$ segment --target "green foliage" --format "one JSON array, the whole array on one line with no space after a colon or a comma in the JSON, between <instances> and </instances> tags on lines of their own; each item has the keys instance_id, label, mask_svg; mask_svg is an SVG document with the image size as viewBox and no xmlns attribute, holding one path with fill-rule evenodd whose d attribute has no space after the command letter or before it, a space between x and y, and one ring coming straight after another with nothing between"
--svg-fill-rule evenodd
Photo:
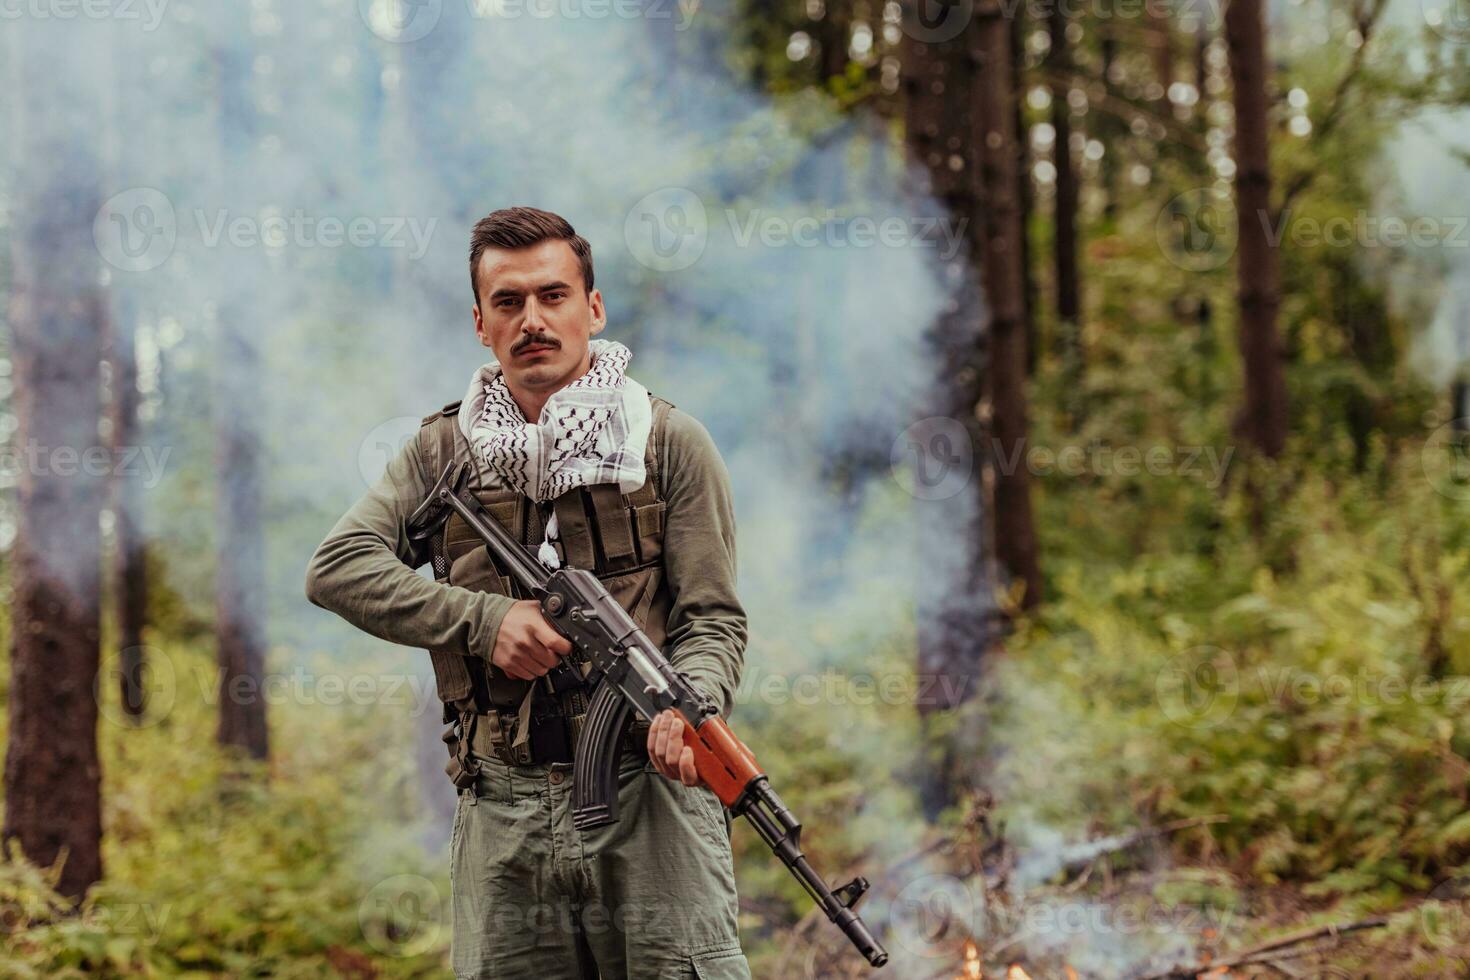
<instances>
[{"instance_id":1,"label":"green foliage","mask_svg":"<svg viewBox=\"0 0 1470 980\"><path fill-rule=\"evenodd\" d=\"M1372 470L1359 476L1283 466L1291 490L1270 511L1260 536L1247 532L1244 481L1234 477L1216 489L1179 473L1100 473L1042 478L1040 525L1046 535L1051 602L995 666L990 740L1025 749L1001 754L996 793L1020 830L1034 824L1067 829L1073 837L1177 818L1222 817L1224 821L1179 835L1180 856L1220 855L1247 881L1308 883L1308 894L1426 890L1470 857L1470 824L1465 817L1470 738L1464 710L1470 701L1470 623L1463 606L1470 570L1461 545L1467 530L1465 488L1448 464L1422 444L1409 443L1375 455ZM1107 439L1112 446L1224 441L1208 412L1192 412L1165 389L1136 399L1159 402L1160 412L1108 411L1089 419L1076 439ZM1168 352L1145 331L1134 341L1152 352L1151 366L1113 371L1093 383L1123 389L1169 372ZM1066 441L1043 412L1036 430L1042 445ZM1286 548L1292 560L1275 574L1266 558Z\"/></svg>"},{"instance_id":2,"label":"green foliage","mask_svg":"<svg viewBox=\"0 0 1470 980\"><path fill-rule=\"evenodd\" d=\"M1429 105L1465 103L1457 53L1380 24L1360 57L1354 45L1280 43L1277 90L1303 89L1312 137L1289 135L1284 97L1272 148L1278 195L1290 188L1289 212L1275 217L1283 233L1281 327L1288 357L1293 443L1280 461L1250 460L1231 432L1241 389L1234 347L1234 266L1187 271L1170 262L1158 217L1162 202L1201 183L1190 160L1159 157L1146 184L1120 193L1113 216L1085 215L1083 369L1061 363L1049 346L1057 328L1044 304L1039 334L1048 341L1032 391L1031 445L1047 453L1033 469L1049 601L993 666L994 697L973 708L996 761L994 791L1014 833L1039 845L1059 830L1068 840L1179 818L1221 818L1173 837L1180 861L1225 862L1237 881L1258 888L1288 882L1308 896L1370 895L1384 901L1427 890L1466 862L1470 734L1463 719L1470 696L1464 546L1470 523L1454 438L1445 439L1443 398L1406 367L1431 290L1391 296L1395 283L1435 281L1445 256L1358 240L1332 245L1301 237L1301 230L1391 215L1413 221L1384 152L1400 121ZM1345 10L1328 3L1334 37L1349 29ZM1085 463L1064 473L1057 460L1065 449ZM1147 469L1151 449L1176 464ZM1183 457L1202 453L1192 474ZM1209 452L1225 472L1216 480Z\"/></svg>"},{"instance_id":3,"label":"green foliage","mask_svg":"<svg viewBox=\"0 0 1470 980\"><path fill-rule=\"evenodd\" d=\"M419 977L443 975L449 938L445 862L422 855L410 815L421 806L400 749L412 737L402 711L381 708L353 711L287 704L272 707L272 736L278 749L270 769L222 757L213 743L213 709L194 684L214 677L211 663L197 647L166 643L149 651L167 661L153 668L178 678L168 709L161 700L145 728L122 728L115 705L105 706L99 733L104 765L104 877L76 910L51 890L48 876L13 853L0 866L0 916L9 950L6 976L47 978L144 976ZM371 786L393 786L401 805L386 812L362 806Z\"/></svg>"}]
</instances>

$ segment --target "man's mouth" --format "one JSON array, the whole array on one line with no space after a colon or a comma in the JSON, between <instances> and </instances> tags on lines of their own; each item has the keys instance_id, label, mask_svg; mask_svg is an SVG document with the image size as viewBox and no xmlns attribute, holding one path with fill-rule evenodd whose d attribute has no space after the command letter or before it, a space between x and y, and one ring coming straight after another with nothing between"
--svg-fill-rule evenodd
<instances>
[{"instance_id":1,"label":"man's mouth","mask_svg":"<svg viewBox=\"0 0 1470 980\"><path fill-rule=\"evenodd\" d=\"M520 355L524 356L544 352L549 352L556 349L555 345L534 344L526 346L520 351Z\"/></svg>"}]
</instances>

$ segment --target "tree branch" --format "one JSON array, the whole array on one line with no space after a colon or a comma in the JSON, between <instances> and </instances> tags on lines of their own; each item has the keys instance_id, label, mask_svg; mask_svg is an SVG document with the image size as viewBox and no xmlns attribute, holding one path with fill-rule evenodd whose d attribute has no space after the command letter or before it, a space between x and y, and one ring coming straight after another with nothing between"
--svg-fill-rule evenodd
<instances>
[{"instance_id":1,"label":"tree branch","mask_svg":"<svg viewBox=\"0 0 1470 980\"><path fill-rule=\"evenodd\" d=\"M1354 51L1349 66L1336 85L1326 111L1313 129L1313 144L1319 143L1330 135L1342 117L1350 91L1363 69L1370 40L1375 26L1386 8L1387 0L1372 0L1372 8L1358 13L1356 28L1362 41ZM1277 217L1288 208L1293 200L1310 186L1321 168L1313 168L1298 173L1285 186L1281 201L1275 210Z\"/></svg>"},{"instance_id":2,"label":"tree branch","mask_svg":"<svg viewBox=\"0 0 1470 980\"><path fill-rule=\"evenodd\" d=\"M1141 980L1192 980L1202 973L1260 961L1267 954L1277 953L1290 947L1325 937L1335 938L1353 932L1384 927L1390 919L1386 916L1378 916L1341 924L1332 924L1300 930L1247 948L1229 956L1214 959L1209 962L1177 966L1160 973L1151 974Z\"/></svg>"}]
</instances>

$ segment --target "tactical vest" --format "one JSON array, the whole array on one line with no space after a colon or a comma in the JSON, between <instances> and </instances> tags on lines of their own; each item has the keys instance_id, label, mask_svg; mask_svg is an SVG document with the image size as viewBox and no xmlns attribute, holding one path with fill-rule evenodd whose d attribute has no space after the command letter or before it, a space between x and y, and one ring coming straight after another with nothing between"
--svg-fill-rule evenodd
<instances>
[{"instance_id":1,"label":"tactical vest","mask_svg":"<svg viewBox=\"0 0 1470 980\"><path fill-rule=\"evenodd\" d=\"M661 461L658 452L671 403L650 394L653 421L644 457L647 478L639 489L624 495L615 482L575 488L540 506L517 490L471 488L488 513L520 541L535 550L542 540L551 511L558 517L558 540L553 543L562 564L592 571L656 645L663 646L671 603L662 561L664 502L658 490ZM544 678L533 681L508 678L489 664L490 650L470 658L445 650L429 650L439 698L444 702L444 720L460 731L444 733L452 756L446 770L460 788L473 783L476 768L467 754L479 724L490 725L489 740L503 761L524 765L532 761L528 741L533 696ZM435 579L441 583L523 599L529 597L496 565L483 543L455 513L431 540L430 556ZM421 421L420 446L425 474L434 478L453 460L471 457L457 418L461 402L454 402ZM575 738L588 703L588 692L582 687L557 695ZM569 659L585 674L587 663L575 654Z\"/></svg>"}]
</instances>

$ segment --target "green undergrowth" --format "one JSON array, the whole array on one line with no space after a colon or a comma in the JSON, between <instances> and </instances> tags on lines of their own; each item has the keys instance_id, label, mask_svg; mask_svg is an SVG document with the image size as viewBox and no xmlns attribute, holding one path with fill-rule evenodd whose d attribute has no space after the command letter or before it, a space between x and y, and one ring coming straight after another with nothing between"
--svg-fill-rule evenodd
<instances>
[{"instance_id":1,"label":"green undergrowth","mask_svg":"<svg viewBox=\"0 0 1470 980\"><path fill-rule=\"evenodd\" d=\"M223 977L423 977L444 975L448 938L446 863L426 860L417 833L416 778L394 746L410 738L404 713L381 708L322 710L294 704L271 708L273 751L270 766L228 760L214 747L214 708L198 687L214 679L213 667L196 646L166 643L150 648L153 703L143 728L124 727L114 698L104 696L99 736L104 776L104 876L75 911L51 891L52 876L13 855L0 864L0 905L6 937L5 976L38 978L150 976Z\"/></svg>"}]
</instances>

